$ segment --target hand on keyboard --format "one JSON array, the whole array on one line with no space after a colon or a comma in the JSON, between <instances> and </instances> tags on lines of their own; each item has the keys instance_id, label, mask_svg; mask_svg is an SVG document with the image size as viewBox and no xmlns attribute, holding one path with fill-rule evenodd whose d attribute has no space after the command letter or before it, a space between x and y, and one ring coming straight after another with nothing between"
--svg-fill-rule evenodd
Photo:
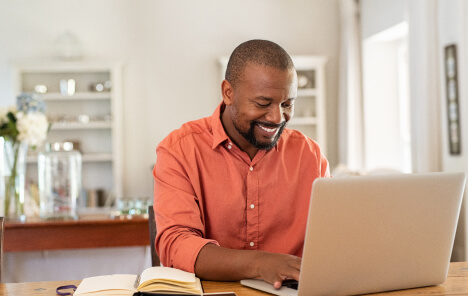
<instances>
[{"instance_id":1,"label":"hand on keyboard","mask_svg":"<svg viewBox=\"0 0 468 296\"><path fill-rule=\"evenodd\" d=\"M289 288L297 290L298 288L298 281L293 279L287 279L282 282L282 286L285 286Z\"/></svg>"}]
</instances>

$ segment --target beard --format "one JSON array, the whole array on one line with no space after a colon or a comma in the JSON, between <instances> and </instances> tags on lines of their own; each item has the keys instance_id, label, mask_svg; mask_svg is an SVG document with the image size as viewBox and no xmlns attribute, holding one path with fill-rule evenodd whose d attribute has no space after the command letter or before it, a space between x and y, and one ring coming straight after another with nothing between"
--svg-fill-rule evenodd
<instances>
[{"instance_id":1,"label":"beard","mask_svg":"<svg viewBox=\"0 0 468 296\"><path fill-rule=\"evenodd\" d=\"M233 124L236 129L251 145L257 149L262 150L269 150L275 147L286 125L286 122L282 122L281 124L276 124L268 123L257 121L251 121L249 130L246 132L241 129L233 119ZM270 128L278 128L277 133L274 138L271 142L262 142L257 139L254 134L254 129L257 124L261 124L263 126Z\"/></svg>"}]
</instances>

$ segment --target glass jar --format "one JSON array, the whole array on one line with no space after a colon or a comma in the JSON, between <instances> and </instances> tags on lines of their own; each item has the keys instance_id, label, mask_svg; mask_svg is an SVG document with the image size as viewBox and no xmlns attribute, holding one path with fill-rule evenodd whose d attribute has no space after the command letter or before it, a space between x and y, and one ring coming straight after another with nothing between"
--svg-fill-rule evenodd
<instances>
[{"instance_id":1,"label":"glass jar","mask_svg":"<svg viewBox=\"0 0 468 296\"><path fill-rule=\"evenodd\" d=\"M73 149L73 142L55 143L47 143L45 152L39 154L38 159L38 176L40 204L40 212L41 218L50 219L65 219L69 218L73 219L77 219L77 200L81 191L81 155L79 151Z\"/></svg>"}]
</instances>

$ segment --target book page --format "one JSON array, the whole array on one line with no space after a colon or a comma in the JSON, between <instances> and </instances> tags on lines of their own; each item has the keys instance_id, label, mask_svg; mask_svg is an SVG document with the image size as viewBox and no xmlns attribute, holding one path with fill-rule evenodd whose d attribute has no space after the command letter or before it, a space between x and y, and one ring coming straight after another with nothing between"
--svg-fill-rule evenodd
<instances>
[{"instance_id":1,"label":"book page","mask_svg":"<svg viewBox=\"0 0 468 296\"><path fill-rule=\"evenodd\" d=\"M195 274L183 271L178 269L167 267L151 267L146 269L142 272L140 281L140 285L148 281L159 279L166 281L184 282L189 283L194 283L196 282L195 278Z\"/></svg>"},{"instance_id":2,"label":"book page","mask_svg":"<svg viewBox=\"0 0 468 296\"><path fill-rule=\"evenodd\" d=\"M158 282L154 282L148 281L147 284L139 287L138 291L143 292L147 292L168 294L172 294L195 295L203 295L203 292L200 280L197 277L195 283L190 283L180 284L180 282L175 282L171 280L159 280Z\"/></svg>"},{"instance_id":3,"label":"book page","mask_svg":"<svg viewBox=\"0 0 468 296\"><path fill-rule=\"evenodd\" d=\"M108 294L103 291L113 290L116 292L115 290L125 290L117 294L122 295L132 295L135 290L134 286L137 275L119 274L114 275L99 276L93 277L85 278L80 284L74 294L74 296L90 293L103 295ZM124 292L128 290L128 294Z\"/></svg>"}]
</instances>

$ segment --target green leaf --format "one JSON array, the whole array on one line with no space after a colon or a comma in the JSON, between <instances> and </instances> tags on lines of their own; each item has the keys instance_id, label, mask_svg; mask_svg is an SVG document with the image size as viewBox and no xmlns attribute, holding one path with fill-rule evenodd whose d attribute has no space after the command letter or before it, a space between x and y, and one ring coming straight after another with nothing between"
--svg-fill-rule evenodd
<instances>
[{"instance_id":1,"label":"green leaf","mask_svg":"<svg viewBox=\"0 0 468 296\"><path fill-rule=\"evenodd\" d=\"M15 116L12 112L8 112L7 115L8 118L10 122L12 122L16 124L17 120Z\"/></svg>"},{"instance_id":2,"label":"green leaf","mask_svg":"<svg viewBox=\"0 0 468 296\"><path fill-rule=\"evenodd\" d=\"M16 123L14 122L9 121L8 124L9 134L12 139L16 140L17 137L19 133L16 126Z\"/></svg>"}]
</instances>

